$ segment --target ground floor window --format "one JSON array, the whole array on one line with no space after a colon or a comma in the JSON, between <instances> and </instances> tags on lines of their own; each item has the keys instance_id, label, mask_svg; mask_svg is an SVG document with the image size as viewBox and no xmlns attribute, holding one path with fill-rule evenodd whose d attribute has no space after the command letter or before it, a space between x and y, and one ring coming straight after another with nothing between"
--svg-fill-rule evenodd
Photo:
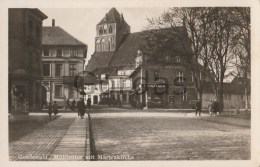
<instances>
[{"instance_id":1,"label":"ground floor window","mask_svg":"<svg viewBox=\"0 0 260 167\"><path fill-rule=\"evenodd\" d=\"M187 101L188 100L187 93L188 95L187 91L181 90L180 94L181 98L183 101Z\"/></svg>"},{"instance_id":2,"label":"ground floor window","mask_svg":"<svg viewBox=\"0 0 260 167\"><path fill-rule=\"evenodd\" d=\"M62 89L62 85L55 85L55 97L62 97L63 96Z\"/></svg>"}]
</instances>

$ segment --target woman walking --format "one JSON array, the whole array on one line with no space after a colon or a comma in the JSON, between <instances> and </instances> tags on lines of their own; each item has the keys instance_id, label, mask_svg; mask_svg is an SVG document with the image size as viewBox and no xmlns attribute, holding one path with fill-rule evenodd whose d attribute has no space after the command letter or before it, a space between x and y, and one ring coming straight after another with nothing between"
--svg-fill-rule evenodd
<instances>
[{"instance_id":1,"label":"woman walking","mask_svg":"<svg viewBox=\"0 0 260 167\"><path fill-rule=\"evenodd\" d=\"M53 108L54 118L56 118L56 116L58 113L58 105L56 101L54 101Z\"/></svg>"},{"instance_id":2,"label":"woman walking","mask_svg":"<svg viewBox=\"0 0 260 167\"><path fill-rule=\"evenodd\" d=\"M80 102L79 100L77 104L78 110L80 114L81 119L83 119L85 114L85 105L83 97L82 99L81 97Z\"/></svg>"}]
</instances>

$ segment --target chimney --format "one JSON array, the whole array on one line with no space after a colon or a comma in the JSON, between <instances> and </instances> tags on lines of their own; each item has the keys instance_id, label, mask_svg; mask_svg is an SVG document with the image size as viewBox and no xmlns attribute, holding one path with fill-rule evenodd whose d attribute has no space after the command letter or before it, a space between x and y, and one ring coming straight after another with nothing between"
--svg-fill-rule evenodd
<instances>
[{"instance_id":1,"label":"chimney","mask_svg":"<svg viewBox=\"0 0 260 167\"><path fill-rule=\"evenodd\" d=\"M55 19L52 19L52 27L55 27Z\"/></svg>"}]
</instances>

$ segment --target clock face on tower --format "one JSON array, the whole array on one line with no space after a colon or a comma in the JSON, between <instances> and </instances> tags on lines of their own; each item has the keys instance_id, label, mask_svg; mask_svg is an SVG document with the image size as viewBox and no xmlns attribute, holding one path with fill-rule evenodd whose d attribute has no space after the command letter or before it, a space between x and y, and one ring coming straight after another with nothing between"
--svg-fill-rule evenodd
<instances>
[{"instance_id":1,"label":"clock face on tower","mask_svg":"<svg viewBox=\"0 0 260 167\"><path fill-rule=\"evenodd\" d=\"M104 27L104 29L107 29L107 24L105 24Z\"/></svg>"}]
</instances>

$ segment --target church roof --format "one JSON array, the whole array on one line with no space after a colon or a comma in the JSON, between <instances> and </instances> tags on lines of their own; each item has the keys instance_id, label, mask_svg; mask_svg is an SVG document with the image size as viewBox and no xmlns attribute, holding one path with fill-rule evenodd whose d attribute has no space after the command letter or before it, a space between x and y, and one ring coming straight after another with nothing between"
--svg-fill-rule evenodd
<instances>
[{"instance_id":1,"label":"church roof","mask_svg":"<svg viewBox=\"0 0 260 167\"><path fill-rule=\"evenodd\" d=\"M104 52L95 52L92 56L89 62L86 67L87 72L88 71L92 71L96 68L104 67L109 66L115 66L119 67L120 66L124 66L135 65L135 60L137 52L140 48L139 49L141 42L142 44L142 38L141 36L142 32L137 32L139 33L132 33L126 36L125 38L122 42L119 48L114 52L108 52L110 51Z\"/></svg>"},{"instance_id":2,"label":"church roof","mask_svg":"<svg viewBox=\"0 0 260 167\"><path fill-rule=\"evenodd\" d=\"M111 52L107 51L108 52L95 52L92 56L88 64L87 65L85 70L88 71L92 71L96 69L97 68L103 67L107 67L110 60L114 53L115 52Z\"/></svg>"},{"instance_id":3,"label":"church roof","mask_svg":"<svg viewBox=\"0 0 260 167\"><path fill-rule=\"evenodd\" d=\"M111 66L119 66L134 65L138 49L139 51L141 46L141 45L143 42L142 33L144 32L135 32L137 33L132 33L127 36L126 38L121 44L113 56L109 64Z\"/></svg>"},{"instance_id":4,"label":"church roof","mask_svg":"<svg viewBox=\"0 0 260 167\"><path fill-rule=\"evenodd\" d=\"M111 8L110 10L104 17L97 25L101 25L105 23L122 23L122 22L128 25L125 21L122 14L121 16L118 11L117 12L116 8Z\"/></svg>"},{"instance_id":5,"label":"church roof","mask_svg":"<svg viewBox=\"0 0 260 167\"><path fill-rule=\"evenodd\" d=\"M133 33L126 35L119 45L118 49L116 51L112 52L106 51L108 52L95 52L92 56L89 62L86 67L86 70L91 71L92 71L96 68L98 68L107 66L118 66L116 67L123 66L131 66L135 65L135 61L137 54L138 50L142 50L143 46L147 45L146 41L145 40L147 33L144 31L140 32ZM181 49L180 46L175 43L179 51Z\"/></svg>"},{"instance_id":6,"label":"church roof","mask_svg":"<svg viewBox=\"0 0 260 167\"><path fill-rule=\"evenodd\" d=\"M65 30L58 26L47 26L42 28L42 44L45 45L79 45L86 46L86 44L85 44L74 37L67 32Z\"/></svg>"}]
</instances>

